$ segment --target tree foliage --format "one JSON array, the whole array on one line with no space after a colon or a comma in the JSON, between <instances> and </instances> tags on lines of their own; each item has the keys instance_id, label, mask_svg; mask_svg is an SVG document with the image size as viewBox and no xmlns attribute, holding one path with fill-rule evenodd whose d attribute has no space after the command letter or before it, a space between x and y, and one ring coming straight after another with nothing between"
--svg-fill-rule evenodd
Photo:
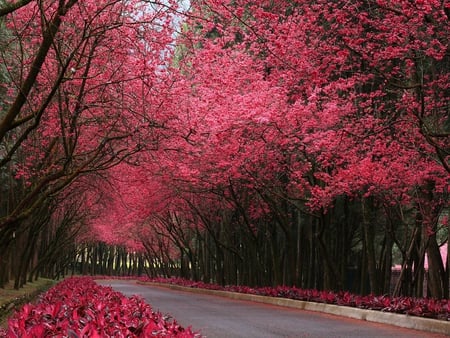
<instances>
[{"instance_id":1,"label":"tree foliage","mask_svg":"<svg viewBox=\"0 0 450 338\"><path fill-rule=\"evenodd\" d=\"M225 284L268 285L297 285L304 288L350 290L359 293L410 295L449 298L449 262L443 260L439 249L448 242L449 130L449 30L450 4L446 1L295 1L197 0L186 10L171 2L55 2L47 8L31 3L4 16L11 37L2 56L11 83L0 125L4 168L13 173L11 184L20 184L23 189L0 222L3 239L7 237L54 195L68 189L79 192L90 215L86 223L91 232L84 233L111 244L125 244L132 250L146 253L151 274L173 274ZM393 263L401 264L399 281L391 285ZM86 185L96 185L96 189L85 189Z\"/></svg>"}]
</instances>

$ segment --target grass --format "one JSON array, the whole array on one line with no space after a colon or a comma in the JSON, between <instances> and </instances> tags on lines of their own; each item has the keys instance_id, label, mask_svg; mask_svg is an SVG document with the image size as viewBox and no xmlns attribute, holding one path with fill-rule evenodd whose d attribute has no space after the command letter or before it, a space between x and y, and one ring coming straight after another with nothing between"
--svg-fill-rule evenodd
<instances>
[{"instance_id":1,"label":"grass","mask_svg":"<svg viewBox=\"0 0 450 338\"><path fill-rule=\"evenodd\" d=\"M18 290L13 289L14 283L10 281L4 288L0 288L0 327L6 327L8 317L12 314L14 310L19 309L23 305L34 300L39 294L45 291L55 284L55 281L50 279L41 278L36 281L31 282L24 285L25 286Z\"/></svg>"}]
</instances>

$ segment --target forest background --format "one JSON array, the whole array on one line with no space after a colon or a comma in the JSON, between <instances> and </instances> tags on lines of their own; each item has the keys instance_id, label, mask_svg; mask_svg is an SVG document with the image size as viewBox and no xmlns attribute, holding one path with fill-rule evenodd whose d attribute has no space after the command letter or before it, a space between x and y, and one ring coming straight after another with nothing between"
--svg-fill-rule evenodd
<instances>
[{"instance_id":1,"label":"forest background","mask_svg":"<svg viewBox=\"0 0 450 338\"><path fill-rule=\"evenodd\" d=\"M347 290L360 294L384 294L449 298L449 186L450 168L449 35L450 2L444 0L256 1L238 0L228 1L200 0L191 2L136 0L0 0L0 286L13 279L16 289L38 276L55 277L71 272L98 274L147 274L151 276L175 276L223 284L258 286L290 285L323 290ZM394 285L392 276L394 264L400 264Z\"/></svg>"}]
</instances>

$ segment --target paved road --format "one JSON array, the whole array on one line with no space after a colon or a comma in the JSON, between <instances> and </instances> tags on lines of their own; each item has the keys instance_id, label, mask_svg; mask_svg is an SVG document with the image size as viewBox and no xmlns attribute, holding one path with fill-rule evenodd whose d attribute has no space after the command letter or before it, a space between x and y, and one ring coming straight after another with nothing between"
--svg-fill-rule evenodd
<instances>
[{"instance_id":1,"label":"paved road","mask_svg":"<svg viewBox=\"0 0 450 338\"><path fill-rule=\"evenodd\" d=\"M144 298L152 307L154 311L159 311L176 319L178 323L185 327L191 326L194 331L199 331L204 336L210 338L236 338L315 337L405 337L411 338L442 337L442 335L432 334L380 324L366 322L314 312L292 309L246 301L228 299L223 297L171 290L161 287L139 285L131 281L111 280L97 281L103 285L108 285L128 296L138 295Z\"/></svg>"}]
</instances>

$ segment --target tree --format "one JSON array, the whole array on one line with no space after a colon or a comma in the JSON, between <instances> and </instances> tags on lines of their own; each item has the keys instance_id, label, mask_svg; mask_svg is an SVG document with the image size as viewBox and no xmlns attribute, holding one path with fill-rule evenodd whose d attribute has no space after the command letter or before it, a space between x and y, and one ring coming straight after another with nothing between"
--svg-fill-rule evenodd
<instances>
[{"instance_id":1,"label":"tree","mask_svg":"<svg viewBox=\"0 0 450 338\"><path fill-rule=\"evenodd\" d=\"M169 45L172 39L173 23L171 10L166 3L159 4L136 1L120 1L82 2L70 1L4 3L0 9L8 34L2 38L2 61L9 80L0 118L0 138L1 148L0 167L9 194L8 207L0 216L0 243L8 243L14 234L31 228L39 232L38 226L31 221L49 201L58 196L83 176L93 175L128 160L144 148L156 142L155 129L160 128L167 118L159 109L169 85L163 78L171 50ZM0 256L4 257L10 248L3 245L0 249Z\"/></svg>"},{"instance_id":2,"label":"tree","mask_svg":"<svg viewBox=\"0 0 450 338\"><path fill-rule=\"evenodd\" d=\"M87 200L96 217L90 221L92 233L106 243L125 246L131 251L144 251L151 262L152 273L176 274L223 283L247 283L251 285L287 284L319 289L350 290L363 294L389 292L394 247L401 252L402 273L394 293L422 296L425 274L424 257L428 256L429 297L448 297L448 270L438 253L444 211L448 204L448 120L449 4L444 1L333 1L203 1L192 1L190 11L185 14L181 32L175 36L177 48L170 46L174 18L164 12L173 4L161 4L160 11L143 12L158 29L148 32L144 26L127 21L142 17L119 15L122 3L97 4L97 15L88 23L75 20L72 27L62 20L59 28L85 33L67 45L50 45L47 57L57 62L41 64L62 78L54 93L36 88L25 94L41 103L51 97L31 135L20 141L27 131L22 124L12 129L19 137L10 139L9 152L20 159L16 173L24 176L24 197L17 200L31 206L33 187L39 187L39 197L50 196L72 183L76 177L94 172L106 178L101 187L101 204L92 193ZM96 245L89 246L93 262L105 252ZM58 77L35 77L49 89ZM25 149L32 149L39 161L25 156ZM58 138L49 137L51 131L58 130ZM113 33L123 37L123 41L113 40ZM36 53L26 52L23 61ZM112 59L113 49L122 51ZM28 115L36 123L36 112Z\"/></svg>"},{"instance_id":3,"label":"tree","mask_svg":"<svg viewBox=\"0 0 450 338\"><path fill-rule=\"evenodd\" d=\"M193 3L194 7L182 45L184 53L177 61L183 79L190 84L180 81L178 100L179 119L173 122L186 142L173 141L168 148L174 150L172 163L166 166L172 172L178 172L177 184L187 183L191 191L220 191L230 180L240 182L265 203L260 212L270 216L285 230L292 229L291 209L283 207L283 201L306 216L308 206L316 219L316 242L321 249L313 254L322 256L334 277L343 274L333 270L324 237L332 222L326 214L339 198L357 199L361 210L355 214L361 224L360 232L355 239L362 241L362 263L368 270L372 292L378 293L387 286L376 278L379 272L376 257L381 256L382 242L399 240L393 235L398 229L387 230L389 219L384 217L384 224L374 224L375 216L395 205L403 211L412 207L414 211L405 222L413 226L420 212L415 200L415 191L433 182L433 210L439 210L447 201L446 188L448 181L448 132L437 125L445 126L448 118L448 66L448 5L432 1L416 4L404 1L392 6L384 2L284 2L258 3L243 1L224 3L200 1ZM392 254L392 243L384 248L382 264L388 271ZM419 227L433 231L429 224L421 222ZM439 291L432 291L432 295L439 297ZM422 256L427 245L419 249ZM286 234L288 241L292 234L289 230ZM353 240L347 240L345 245L350 246Z\"/></svg>"}]
</instances>

